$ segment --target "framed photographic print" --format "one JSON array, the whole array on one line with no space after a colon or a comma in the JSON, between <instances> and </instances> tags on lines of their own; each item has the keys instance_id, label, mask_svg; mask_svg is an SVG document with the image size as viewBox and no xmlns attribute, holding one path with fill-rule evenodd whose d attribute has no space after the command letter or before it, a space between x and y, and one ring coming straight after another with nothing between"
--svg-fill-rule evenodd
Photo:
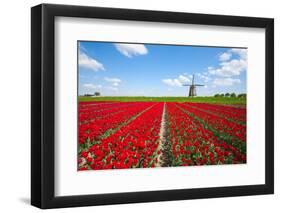
<instances>
[{"instance_id":1,"label":"framed photographic print","mask_svg":"<svg viewBox=\"0 0 281 213\"><path fill-rule=\"evenodd\" d=\"M146 202L268 194L273 194L274 188L274 20L269 18L261 18L122 9L42 4L31 8L31 20L32 58L31 69L32 107L31 204L40 208L52 208L97 205Z\"/></svg>"}]
</instances>

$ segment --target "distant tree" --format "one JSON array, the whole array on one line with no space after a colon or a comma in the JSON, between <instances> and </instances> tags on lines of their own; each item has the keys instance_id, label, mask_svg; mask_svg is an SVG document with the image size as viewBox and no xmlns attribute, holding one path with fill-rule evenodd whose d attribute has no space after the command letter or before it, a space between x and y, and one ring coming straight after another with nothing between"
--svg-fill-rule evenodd
<instances>
[{"instance_id":1,"label":"distant tree","mask_svg":"<svg viewBox=\"0 0 281 213\"><path fill-rule=\"evenodd\" d=\"M100 96L102 94L99 92L95 92L94 95L96 96Z\"/></svg>"},{"instance_id":2,"label":"distant tree","mask_svg":"<svg viewBox=\"0 0 281 213\"><path fill-rule=\"evenodd\" d=\"M236 96L236 94L235 93L231 93L230 96L230 97L235 98Z\"/></svg>"},{"instance_id":3,"label":"distant tree","mask_svg":"<svg viewBox=\"0 0 281 213\"><path fill-rule=\"evenodd\" d=\"M221 95L220 93L220 97L223 97L226 96L222 93Z\"/></svg>"},{"instance_id":4,"label":"distant tree","mask_svg":"<svg viewBox=\"0 0 281 213\"><path fill-rule=\"evenodd\" d=\"M239 98L246 98L246 93L242 93L237 96Z\"/></svg>"},{"instance_id":5,"label":"distant tree","mask_svg":"<svg viewBox=\"0 0 281 213\"><path fill-rule=\"evenodd\" d=\"M230 93L225 93L225 97L229 97L230 95Z\"/></svg>"},{"instance_id":6,"label":"distant tree","mask_svg":"<svg viewBox=\"0 0 281 213\"><path fill-rule=\"evenodd\" d=\"M215 94L214 97L219 97L220 95L219 94Z\"/></svg>"}]
</instances>

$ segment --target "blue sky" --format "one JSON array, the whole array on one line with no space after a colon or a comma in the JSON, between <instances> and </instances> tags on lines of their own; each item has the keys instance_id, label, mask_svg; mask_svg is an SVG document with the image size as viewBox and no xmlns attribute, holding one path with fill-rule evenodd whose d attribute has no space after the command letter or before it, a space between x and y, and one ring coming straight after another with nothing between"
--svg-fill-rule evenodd
<instances>
[{"instance_id":1,"label":"blue sky","mask_svg":"<svg viewBox=\"0 0 281 213\"><path fill-rule=\"evenodd\" d=\"M195 83L202 84L206 86L197 88L197 96L209 96L218 93L234 92L237 93L246 93L247 52L247 49L235 48L223 48L211 47L189 46L163 45L151 44L133 44L104 42L80 41L78 44L78 54L79 96L88 93L100 92L104 96L188 96L188 88L181 85L191 83L193 74L195 77Z\"/></svg>"}]
</instances>

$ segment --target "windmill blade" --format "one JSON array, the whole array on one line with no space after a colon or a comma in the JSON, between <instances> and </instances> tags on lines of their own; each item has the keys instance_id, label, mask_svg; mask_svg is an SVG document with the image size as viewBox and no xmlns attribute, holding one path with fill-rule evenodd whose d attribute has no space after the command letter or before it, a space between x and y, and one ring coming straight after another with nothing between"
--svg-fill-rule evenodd
<instances>
[{"instance_id":1,"label":"windmill blade","mask_svg":"<svg viewBox=\"0 0 281 213\"><path fill-rule=\"evenodd\" d=\"M184 86L191 86L193 85L186 84L181 85Z\"/></svg>"},{"instance_id":2,"label":"windmill blade","mask_svg":"<svg viewBox=\"0 0 281 213\"><path fill-rule=\"evenodd\" d=\"M192 81L192 85L194 85L194 75L193 73Z\"/></svg>"},{"instance_id":3,"label":"windmill blade","mask_svg":"<svg viewBox=\"0 0 281 213\"><path fill-rule=\"evenodd\" d=\"M193 86L204 86L206 85L196 84Z\"/></svg>"}]
</instances>

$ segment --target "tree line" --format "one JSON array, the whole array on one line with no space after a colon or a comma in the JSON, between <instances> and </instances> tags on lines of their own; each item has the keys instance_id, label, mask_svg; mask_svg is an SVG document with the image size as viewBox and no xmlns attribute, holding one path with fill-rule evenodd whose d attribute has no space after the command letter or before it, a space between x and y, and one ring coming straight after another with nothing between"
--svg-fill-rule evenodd
<instances>
[{"instance_id":1,"label":"tree line","mask_svg":"<svg viewBox=\"0 0 281 213\"><path fill-rule=\"evenodd\" d=\"M95 92L94 94L91 94L87 93L83 95L85 96L101 96L101 93L99 92Z\"/></svg>"},{"instance_id":2,"label":"tree line","mask_svg":"<svg viewBox=\"0 0 281 213\"><path fill-rule=\"evenodd\" d=\"M220 94L215 94L214 97L224 97L239 98L246 98L246 93L237 94L235 93L222 93Z\"/></svg>"}]
</instances>

